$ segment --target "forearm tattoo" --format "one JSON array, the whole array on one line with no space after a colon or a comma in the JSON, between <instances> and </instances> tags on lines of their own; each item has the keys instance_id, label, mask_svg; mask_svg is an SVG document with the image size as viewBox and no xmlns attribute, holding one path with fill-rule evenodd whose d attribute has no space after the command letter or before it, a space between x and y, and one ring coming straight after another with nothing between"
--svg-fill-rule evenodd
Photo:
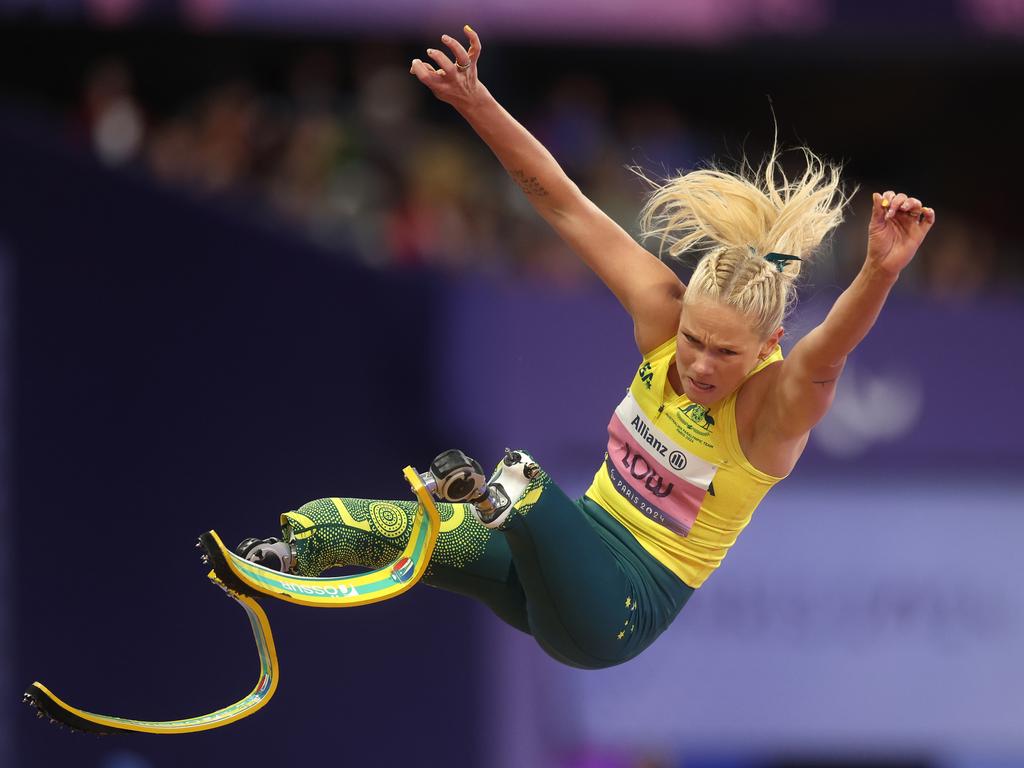
<instances>
[{"instance_id":1,"label":"forearm tattoo","mask_svg":"<svg viewBox=\"0 0 1024 768\"><path fill-rule=\"evenodd\" d=\"M527 177L524 171L520 170L515 170L510 173L512 177L527 196L536 196L540 197L547 196L548 192L537 180L535 176Z\"/></svg>"}]
</instances>

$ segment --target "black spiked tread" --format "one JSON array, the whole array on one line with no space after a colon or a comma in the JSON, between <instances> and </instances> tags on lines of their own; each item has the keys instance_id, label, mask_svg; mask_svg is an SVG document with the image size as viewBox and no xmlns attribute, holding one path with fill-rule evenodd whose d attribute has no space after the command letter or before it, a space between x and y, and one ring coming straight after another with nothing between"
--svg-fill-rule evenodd
<instances>
[{"instance_id":1,"label":"black spiked tread","mask_svg":"<svg viewBox=\"0 0 1024 768\"><path fill-rule=\"evenodd\" d=\"M116 729L109 729L87 720L63 709L44 691L32 683L25 691L22 698L23 702L35 708L37 717L41 719L48 717L51 723L71 730L101 735L108 735L120 731Z\"/></svg>"}]
</instances>

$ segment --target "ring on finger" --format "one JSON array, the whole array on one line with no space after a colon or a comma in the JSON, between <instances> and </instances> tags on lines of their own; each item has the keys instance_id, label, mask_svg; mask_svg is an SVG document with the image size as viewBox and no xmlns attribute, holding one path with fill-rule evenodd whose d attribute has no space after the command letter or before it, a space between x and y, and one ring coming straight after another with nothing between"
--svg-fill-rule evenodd
<instances>
[{"instance_id":1,"label":"ring on finger","mask_svg":"<svg viewBox=\"0 0 1024 768\"><path fill-rule=\"evenodd\" d=\"M469 69L472 63L471 60L464 64L456 62L456 66L457 70L461 71L465 71Z\"/></svg>"}]
</instances>

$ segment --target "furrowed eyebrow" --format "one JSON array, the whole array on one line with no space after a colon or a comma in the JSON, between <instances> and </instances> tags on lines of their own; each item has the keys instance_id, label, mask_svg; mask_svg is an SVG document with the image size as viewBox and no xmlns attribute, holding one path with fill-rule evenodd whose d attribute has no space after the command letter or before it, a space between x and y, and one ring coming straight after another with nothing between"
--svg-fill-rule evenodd
<instances>
[{"instance_id":1,"label":"furrowed eyebrow","mask_svg":"<svg viewBox=\"0 0 1024 768\"><path fill-rule=\"evenodd\" d=\"M719 344L714 346L721 351L733 353L738 353L738 346L730 344ZM692 333L684 329L680 329L679 333L688 339L703 345L704 343Z\"/></svg>"}]
</instances>

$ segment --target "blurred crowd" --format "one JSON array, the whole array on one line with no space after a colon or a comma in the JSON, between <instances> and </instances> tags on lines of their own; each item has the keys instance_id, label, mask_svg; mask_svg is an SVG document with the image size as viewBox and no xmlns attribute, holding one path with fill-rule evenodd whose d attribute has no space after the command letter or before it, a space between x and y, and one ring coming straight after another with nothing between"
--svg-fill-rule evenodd
<instances>
[{"instance_id":1,"label":"blurred crowd","mask_svg":"<svg viewBox=\"0 0 1024 768\"><path fill-rule=\"evenodd\" d=\"M131 66L117 58L99 60L86 72L73 118L75 132L106 164L141 169L166 185L237 210L264 226L291 228L339 256L377 267L431 266L446 269L499 270L572 284L587 279L586 271L541 221L480 140L411 76L399 51L383 50L356 57L360 64L342 85L336 60L327 50L309 50L296 58L283 82L272 88L250 79L222 80L174 103L147 103ZM520 84L533 92L528 113L517 115L552 152L589 198L634 235L646 188L629 166L636 165L656 177L693 167L722 149L670 100L617 104L597 77L570 75L550 82ZM971 299L996 283L1001 252L1013 249L965 214L942 209L939 226L901 288L952 300ZM849 221L834 239L822 281L846 284L863 259L865 234L857 213L867 208L866 189L854 200Z\"/></svg>"}]
</instances>

